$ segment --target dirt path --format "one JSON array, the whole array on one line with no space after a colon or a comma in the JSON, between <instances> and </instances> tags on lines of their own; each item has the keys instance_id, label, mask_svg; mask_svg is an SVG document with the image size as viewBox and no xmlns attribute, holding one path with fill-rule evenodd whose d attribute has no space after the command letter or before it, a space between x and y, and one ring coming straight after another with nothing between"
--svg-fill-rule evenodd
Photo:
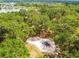
<instances>
[{"instance_id":1,"label":"dirt path","mask_svg":"<svg viewBox=\"0 0 79 59\"><path fill-rule=\"evenodd\" d=\"M41 56L43 56L42 52L40 52L40 50L33 45L29 44L26 44L26 46L29 52L31 58L35 58Z\"/></svg>"}]
</instances>

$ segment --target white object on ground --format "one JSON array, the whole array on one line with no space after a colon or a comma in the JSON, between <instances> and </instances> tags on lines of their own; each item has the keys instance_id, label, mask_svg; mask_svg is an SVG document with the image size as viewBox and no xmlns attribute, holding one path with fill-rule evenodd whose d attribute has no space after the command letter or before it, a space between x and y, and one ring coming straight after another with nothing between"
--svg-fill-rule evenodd
<instances>
[{"instance_id":1,"label":"white object on ground","mask_svg":"<svg viewBox=\"0 0 79 59\"><path fill-rule=\"evenodd\" d=\"M48 53L52 53L55 52L56 48L55 42L50 40L51 39L37 37L30 37L32 38L28 38L26 42L30 44L34 45L42 52ZM50 47L45 46L43 43L44 42L48 42L50 45Z\"/></svg>"}]
</instances>

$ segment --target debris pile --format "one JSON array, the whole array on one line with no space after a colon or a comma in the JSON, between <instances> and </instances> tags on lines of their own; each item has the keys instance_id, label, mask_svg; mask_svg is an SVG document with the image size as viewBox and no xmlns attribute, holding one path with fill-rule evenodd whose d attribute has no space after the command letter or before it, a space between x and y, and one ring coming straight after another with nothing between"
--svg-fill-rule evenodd
<instances>
[{"instance_id":1,"label":"debris pile","mask_svg":"<svg viewBox=\"0 0 79 59\"><path fill-rule=\"evenodd\" d=\"M46 53L54 53L56 51L56 47L55 42L50 40L51 39L45 38L35 37L31 37L29 38L28 38L26 42L29 44L35 45L41 52Z\"/></svg>"}]
</instances>

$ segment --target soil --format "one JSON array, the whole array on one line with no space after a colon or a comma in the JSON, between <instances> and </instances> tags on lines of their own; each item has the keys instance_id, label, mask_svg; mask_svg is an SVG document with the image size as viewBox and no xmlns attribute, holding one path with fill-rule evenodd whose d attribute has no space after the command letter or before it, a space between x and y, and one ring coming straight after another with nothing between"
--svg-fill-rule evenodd
<instances>
[{"instance_id":1,"label":"soil","mask_svg":"<svg viewBox=\"0 0 79 59\"><path fill-rule=\"evenodd\" d=\"M43 56L43 54L38 48L33 45L29 44L26 44L26 46L29 52L31 58L35 58L38 57Z\"/></svg>"}]
</instances>

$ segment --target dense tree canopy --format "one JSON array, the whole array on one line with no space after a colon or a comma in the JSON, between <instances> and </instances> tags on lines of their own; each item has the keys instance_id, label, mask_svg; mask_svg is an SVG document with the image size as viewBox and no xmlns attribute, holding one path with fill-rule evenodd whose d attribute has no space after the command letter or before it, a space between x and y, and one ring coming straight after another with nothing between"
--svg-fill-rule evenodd
<instances>
[{"instance_id":1,"label":"dense tree canopy","mask_svg":"<svg viewBox=\"0 0 79 59\"><path fill-rule=\"evenodd\" d=\"M48 34L48 35L44 37L49 37L54 39L55 43L60 47L61 51L63 54L60 55L63 57L79 57L79 10L78 12L79 8L79 4L73 4L57 3L53 5L52 3L50 4L41 3L39 4L34 4L30 5L31 9L30 7L27 11L25 10L21 10L18 12L4 13L0 13L0 57L30 57L29 52L25 46L26 37L27 38L31 36L35 36L39 35L40 32L43 31ZM19 4L26 7L29 7L29 3L27 4L23 3L25 4ZM17 5L19 5L18 3Z\"/></svg>"}]
</instances>

